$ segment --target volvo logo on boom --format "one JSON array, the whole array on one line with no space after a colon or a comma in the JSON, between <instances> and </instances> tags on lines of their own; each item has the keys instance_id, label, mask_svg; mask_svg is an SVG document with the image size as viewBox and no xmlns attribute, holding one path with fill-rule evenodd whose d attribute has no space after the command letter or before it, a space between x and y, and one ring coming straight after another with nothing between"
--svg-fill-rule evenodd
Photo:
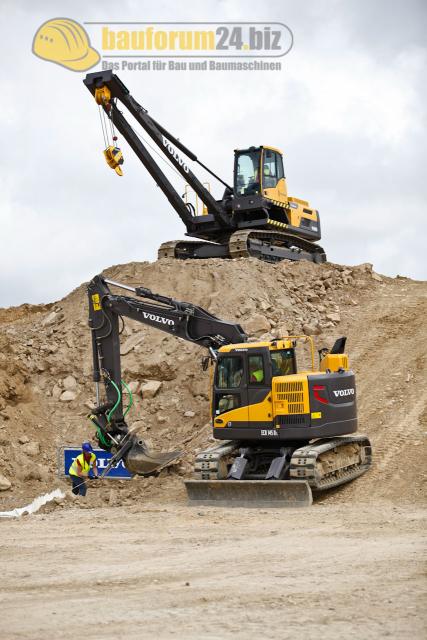
<instances>
[{"instance_id":1,"label":"volvo logo on boom","mask_svg":"<svg viewBox=\"0 0 427 640\"><path fill-rule=\"evenodd\" d=\"M166 147L168 151L184 170L187 174L189 172L189 168L182 158L179 156L177 152L168 140L162 134L162 138L164 146Z\"/></svg>"},{"instance_id":2,"label":"volvo logo on boom","mask_svg":"<svg viewBox=\"0 0 427 640\"><path fill-rule=\"evenodd\" d=\"M355 394L355 390L354 388L351 388L347 389L333 390L333 392L336 397L348 396L352 396Z\"/></svg>"},{"instance_id":3,"label":"volvo logo on boom","mask_svg":"<svg viewBox=\"0 0 427 640\"><path fill-rule=\"evenodd\" d=\"M175 322L171 319L170 319L153 314L147 312L143 312L143 315L144 319L148 319L154 322L155 322L166 325L174 326Z\"/></svg>"}]
</instances>

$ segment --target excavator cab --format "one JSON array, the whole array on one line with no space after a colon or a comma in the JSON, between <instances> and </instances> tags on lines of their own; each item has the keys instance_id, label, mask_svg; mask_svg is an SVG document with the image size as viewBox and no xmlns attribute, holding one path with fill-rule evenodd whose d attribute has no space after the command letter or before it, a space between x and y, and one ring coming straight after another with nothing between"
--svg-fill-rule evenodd
<instances>
[{"instance_id":1,"label":"excavator cab","mask_svg":"<svg viewBox=\"0 0 427 640\"><path fill-rule=\"evenodd\" d=\"M283 154L279 149L268 146L261 146L235 151L234 186L233 211L236 219L242 228L246 223L254 227L274 227L282 231L286 229L291 233L315 241L321 238L319 216L318 211L310 207L309 202L288 195L283 163Z\"/></svg>"},{"instance_id":2,"label":"excavator cab","mask_svg":"<svg viewBox=\"0 0 427 640\"><path fill-rule=\"evenodd\" d=\"M283 164L282 152L275 148L262 146L257 148L251 147L245 150L235 150L234 195L236 196L261 195L280 202L287 203L287 192Z\"/></svg>"}]
</instances>

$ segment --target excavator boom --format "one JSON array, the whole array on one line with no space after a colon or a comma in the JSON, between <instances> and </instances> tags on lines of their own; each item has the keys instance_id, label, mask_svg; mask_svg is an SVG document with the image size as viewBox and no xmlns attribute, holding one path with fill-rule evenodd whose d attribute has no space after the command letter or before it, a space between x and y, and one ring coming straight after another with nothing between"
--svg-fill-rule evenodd
<instances>
[{"instance_id":1,"label":"excavator boom","mask_svg":"<svg viewBox=\"0 0 427 640\"><path fill-rule=\"evenodd\" d=\"M96 275L88 286L89 308L89 324L92 336L93 370L93 377L97 390L97 406L90 417L97 430L99 445L114 452L112 464L123 458L129 471L143 475L152 473L180 456L182 452L158 453L148 452L144 441L131 434L125 420L129 406L125 409L123 405L123 394L128 388L121 375L120 336L120 319L129 318L185 340L207 348L211 352L211 357L215 357L215 350L226 344L246 342L247 337L240 325L222 321L199 306L157 294L144 287L131 287ZM109 286L123 289L134 294L133 296L113 294ZM102 379L105 385L106 401L101 404L99 385Z\"/></svg>"}]
</instances>

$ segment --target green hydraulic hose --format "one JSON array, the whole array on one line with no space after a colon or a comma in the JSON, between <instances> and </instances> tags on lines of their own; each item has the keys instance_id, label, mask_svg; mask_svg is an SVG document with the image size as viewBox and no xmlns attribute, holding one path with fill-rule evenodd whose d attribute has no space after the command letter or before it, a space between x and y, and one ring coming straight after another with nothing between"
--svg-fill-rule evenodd
<instances>
[{"instance_id":1,"label":"green hydraulic hose","mask_svg":"<svg viewBox=\"0 0 427 640\"><path fill-rule=\"evenodd\" d=\"M115 389L117 393L117 400L115 404L112 408L108 413L106 417L107 417L108 424L109 423L112 416L116 410L120 403L122 395L120 390L119 388L114 381L110 379L109 381L113 386Z\"/></svg>"},{"instance_id":2,"label":"green hydraulic hose","mask_svg":"<svg viewBox=\"0 0 427 640\"><path fill-rule=\"evenodd\" d=\"M110 423L111 418L119 405L122 399L122 393L121 391L114 381L110 379L109 381L115 389L117 394L117 398L116 402L112 408L106 416L107 418L107 422ZM133 395L128 385L123 381L121 383L125 388L128 393L129 397L129 403L124 413L124 418L131 408L133 404ZM111 443L106 440L102 430L96 426L98 439L107 447L111 447Z\"/></svg>"},{"instance_id":3,"label":"green hydraulic hose","mask_svg":"<svg viewBox=\"0 0 427 640\"><path fill-rule=\"evenodd\" d=\"M126 416L130 410L133 405L133 395L129 387L125 381L121 380L121 383L125 388L128 394L129 398L129 402L124 412L123 417L127 417Z\"/></svg>"},{"instance_id":4,"label":"green hydraulic hose","mask_svg":"<svg viewBox=\"0 0 427 640\"><path fill-rule=\"evenodd\" d=\"M89 419L92 425L96 428L96 432L98 440L105 446L109 449L110 448L112 443L107 441L103 432L99 425L89 416Z\"/></svg>"},{"instance_id":5,"label":"green hydraulic hose","mask_svg":"<svg viewBox=\"0 0 427 640\"><path fill-rule=\"evenodd\" d=\"M107 441L105 437L100 428L97 428L97 437L100 442L109 449L111 448L112 444L111 442L107 442Z\"/></svg>"}]
</instances>

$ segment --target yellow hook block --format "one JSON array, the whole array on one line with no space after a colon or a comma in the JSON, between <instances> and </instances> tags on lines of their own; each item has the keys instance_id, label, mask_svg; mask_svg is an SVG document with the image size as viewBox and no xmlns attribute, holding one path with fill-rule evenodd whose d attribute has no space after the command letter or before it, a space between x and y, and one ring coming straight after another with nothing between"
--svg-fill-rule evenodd
<instances>
[{"instance_id":1,"label":"yellow hook block","mask_svg":"<svg viewBox=\"0 0 427 640\"><path fill-rule=\"evenodd\" d=\"M110 89L106 86L105 85L103 86L95 89L95 100L99 106L100 105L101 105L109 103L111 99L111 93Z\"/></svg>"},{"instance_id":2,"label":"yellow hook block","mask_svg":"<svg viewBox=\"0 0 427 640\"><path fill-rule=\"evenodd\" d=\"M123 176L123 172L120 166L124 161L123 155L119 147L108 146L103 152L107 163L110 168L114 169L119 176Z\"/></svg>"}]
</instances>

